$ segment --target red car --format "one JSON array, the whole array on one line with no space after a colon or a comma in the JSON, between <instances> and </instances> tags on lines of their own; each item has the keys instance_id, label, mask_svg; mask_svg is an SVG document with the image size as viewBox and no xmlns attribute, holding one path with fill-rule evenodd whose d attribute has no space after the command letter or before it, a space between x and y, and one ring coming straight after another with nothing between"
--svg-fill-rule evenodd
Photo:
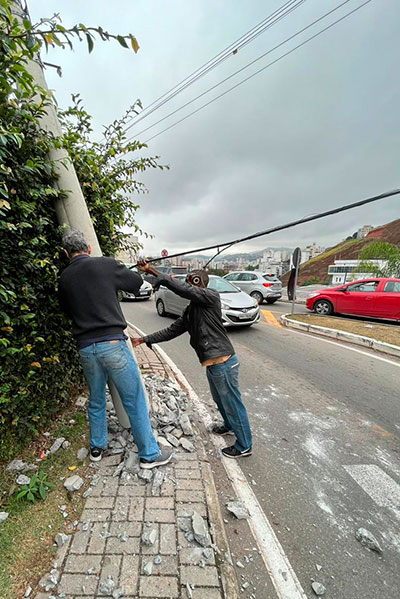
<instances>
[{"instance_id":1,"label":"red car","mask_svg":"<svg viewBox=\"0 0 400 599\"><path fill-rule=\"evenodd\" d=\"M400 320L400 279L386 278L371 278L348 283L336 287L318 291L311 294L306 301L306 307L318 314L325 315L340 313L386 319Z\"/></svg>"}]
</instances>

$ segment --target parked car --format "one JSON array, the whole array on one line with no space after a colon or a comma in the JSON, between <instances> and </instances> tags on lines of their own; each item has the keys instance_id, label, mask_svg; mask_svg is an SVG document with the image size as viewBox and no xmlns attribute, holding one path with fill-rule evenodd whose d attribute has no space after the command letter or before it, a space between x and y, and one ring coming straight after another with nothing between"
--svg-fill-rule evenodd
<instances>
[{"instance_id":1,"label":"parked car","mask_svg":"<svg viewBox=\"0 0 400 599\"><path fill-rule=\"evenodd\" d=\"M120 301L131 300L135 299L146 300L150 299L153 290L152 285L148 282L144 280L137 294L130 293L122 290L118 291L119 299ZM126 263L124 265L135 272L138 272L134 266Z\"/></svg>"},{"instance_id":2,"label":"parked car","mask_svg":"<svg viewBox=\"0 0 400 599\"><path fill-rule=\"evenodd\" d=\"M306 299L306 307L318 314L325 315L337 313L386 319L400 320L400 279L388 278L370 278L349 283L336 287L314 292Z\"/></svg>"},{"instance_id":3,"label":"parked car","mask_svg":"<svg viewBox=\"0 0 400 599\"><path fill-rule=\"evenodd\" d=\"M179 275L186 275L188 272L187 268L183 266L155 266L156 270L160 273L165 274L169 274L169 275L173 274L174 276ZM148 282L154 287L155 282L157 277L148 273L142 273L143 279Z\"/></svg>"},{"instance_id":4,"label":"parked car","mask_svg":"<svg viewBox=\"0 0 400 599\"><path fill-rule=\"evenodd\" d=\"M250 326L259 322L260 318L259 307L257 301L251 298L229 282L218 276L210 275L208 287L219 292L221 297L222 317L224 327L237 326ZM164 316L168 314L180 316L188 304L188 300L181 297L162 285L156 292L155 296L156 308L159 315ZM186 276L176 275L175 279L184 281Z\"/></svg>"},{"instance_id":5,"label":"parked car","mask_svg":"<svg viewBox=\"0 0 400 599\"><path fill-rule=\"evenodd\" d=\"M229 281L254 298L260 305L264 300L269 304L275 303L282 295L282 285L279 279L274 275L268 274L261 271L234 271L224 276L225 279Z\"/></svg>"}]
</instances>

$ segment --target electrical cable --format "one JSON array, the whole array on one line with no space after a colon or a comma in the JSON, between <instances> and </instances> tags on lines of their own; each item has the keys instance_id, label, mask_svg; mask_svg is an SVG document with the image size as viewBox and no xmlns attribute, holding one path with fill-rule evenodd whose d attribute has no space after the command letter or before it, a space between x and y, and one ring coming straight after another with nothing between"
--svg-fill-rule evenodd
<instances>
[{"instance_id":1,"label":"electrical cable","mask_svg":"<svg viewBox=\"0 0 400 599\"><path fill-rule=\"evenodd\" d=\"M340 22L344 20L372 1L373 0L366 0L364 3L347 13L318 32L297 45L293 48L272 61L251 75L247 77L190 113L149 138L143 143L147 143L177 125L184 121L201 110L232 91L241 85L275 64L295 51L308 43ZM127 139L128 142L139 135L187 106L214 89L267 55L303 32L333 12L349 2L350 0L345 1L312 23L297 32L247 65L246 65L231 75L174 111L153 125L143 130L134 136Z\"/></svg>"},{"instance_id":2,"label":"electrical cable","mask_svg":"<svg viewBox=\"0 0 400 599\"><path fill-rule=\"evenodd\" d=\"M164 258L162 257L148 260L148 263L152 263L167 259L194 254L218 248L218 252L207 264L223 251L234 245L260 237L297 226L301 224L316 220L339 213L396 195L400 194L400 189L396 189L349 204L320 213L302 218L283 225L279 225L263 231L259 232L228 242L215 244L213 245L170 255ZM225 246L220 250L221 246Z\"/></svg>"},{"instance_id":3,"label":"electrical cable","mask_svg":"<svg viewBox=\"0 0 400 599\"><path fill-rule=\"evenodd\" d=\"M293 11L303 4L307 0L290 0L283 5L237 40L184 79L151 103L137 116L130 119L129 124L125 129L126 132L155 111L157 110L187 88L230 57L237 54L237 52L283 18L287 16Z\"/></svg>"}]
</instances>

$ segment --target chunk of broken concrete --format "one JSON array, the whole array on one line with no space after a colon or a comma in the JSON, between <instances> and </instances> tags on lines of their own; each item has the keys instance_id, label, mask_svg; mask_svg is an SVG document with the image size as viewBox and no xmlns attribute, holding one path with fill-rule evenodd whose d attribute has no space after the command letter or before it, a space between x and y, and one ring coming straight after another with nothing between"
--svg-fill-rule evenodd
<instances>
[{"instance_id":1,"label":"chunk of broken concrete","mask_svg":"<svg viewBox=\"0 0 400 599\"><path fill-rule=\"evenodd\" d=\"M153 567L153 563L154 562L150 561L146 563L143 569L145 575L147 576L151 576Z\"/></svg>"},{"instance_id":2,"label":"chunk of broken concrete","mask_svg":"<svg viewBox=\"0 0 400 599\"><path fill-rule=\"evenodd\" d=\"M84 482L82 478L77 475L73 475L73 476L67 478L64 482L64 487L69 491L76 491L80 489Z\"/></svg>"},{"instance_id":3,"label":"chunk of broken concrete","mask_svg":"<svg viewBox=\"0 0 400 599\"><path fill-rule=\"evenodd\" d=\"M69 536L63 533L59 533L55 536L54 540L56 544L58 547L62 547L68 540Z\"/></svg>"},{"instance_id":4,"label":"chunk of broken concrete","mask_svg":"<svg viewBox=\"0 0 400 599\"><path fill-rule=\"evenodd\" d=\"M185 438L181 438L180 441L181 446L187 451L190 452L194 452L195 450L195 448L192 442Z\"/></svg>"},{"instance_id":5,"label":"chunk of broken concrete","mask_svg":"<svg viewBox=\"0 0 400 599\"><path fill-rule=\"evenodd\" d=\"M140 469L140 464L138 455L135 451L131 450L126 453L127 454L125 458L124 466L125 470L133 474L138 473Z\"/></svg>"},{"instance_id":6,"label":"chunk of broken concrete","mask_svg":"<svg viewBox=\"0 0 400 599\"><path fill-rule=\"evenodd\" d=\"M226 504L227 510L234 514L237 519L248 519L250 516L250 514L243 502L237 501L228 501Z\"/></svg>"},{"instance_id":7,"label":"chunk of broken concrete","mask_svg":"<svg viewBox=\"0 0 400 599\"><path fill-rule=\"evenodd\" d=\"M64 436L63 437L57 438L52 445L49 450L46 451L46 455L51 455L58 451L61 447L65 440Z\"/></svg>"},{"instance_id":8,"label":"chunk of broken concrete","mask_svg":"<svg viewBox=\"0 0 400 599\"><path fill-rule=\"evenodd\" d=\"M319 596L324 595L326 591L326 588L320 583L316 581L312 582L311 586L314 593Z\"/></svg>"},{"instance_id":9,"label":"chunk of broken concrete","mask_svg":"<svg viewBox=\"0 0 400 599\"><path fill-rule=\"evenodd\" d=\"M75 405L78 407L84 407L86 403L87 399L87 398L83 396L79 396L75 403Z\"/></svg>"},{"instance_id":10,"label":"chunk of broken concrete","mask_svg":"<svg viewBox=\"0 0 400 599\"><path fill-rule=\"evenodd\" d=\"M143 532L141 538L142 544L148 546L152 546L154 543L157 537L157 533L156 529L151 529L153 530Z\"/></svg>"},{"instance_id":11,"label":"chunk of broken concrete","mask_svg":"<svg viewBox=\"0 0 400 599\"><path fill-rule=\"evenodd\" d=\"M184 434L188 436L193 436L193 431L189 416L185 413L181 413L179 420L179 423L181 427Z\"/></svg>"},{"instance_id":12,"label":"chunk of broken concrete","mask_svg":"<svg viewBox=\"0 0 400 599\"><path fill-rule=\"evenodd\" d=\"M379 544L377 540L371 532L366 529L361 527L355 533L355 538L364 546L371 550L376 552L380 554L382 553L382 549Z\"/></svg>"},{"instance_id":13,"label":"chunk of broken concrete","mask_svg":"<svg viewBox=\"0 0 400 599\"><path fill-rule=\"evenodd\" d=\"M197 543L204 547L209 546L210 542L210 538L208 533L208 529L205 521L203 518L198 512L194 511L192 517L192 524L193 536Z\"/></svg>"},{"instance_id":14,"label":"chunk of broken concrete","mask_svg":"<svg viewBox=\"0 0 400 599\"><path fill-rule=\"evenodd\" d=\"M159 491L164 480L164 472L160 470L157 470L154 475L151 492L152 496L156 496Z\"/></svg>"},{"instance_id":15,"label":"chunk of broken concrete","mask_svg":"<svg viewBox=\"0 0 400 599\"><path fill-rule=\"evenodd\" d=\"M4 522L9 517L9 513L4 511L0 511L0 524Z\"/></svg>"},{"instance_id":16,"label":"chunk of broken concrete","mask_svg":"<svg viewBox=\"0 0 400 599\"><path fill-rule=\"evenodd\" d=\"M15 459L10 462L6 468L6 471L10 472L13 471L18 471L23 472L36 470L37 466L33 464L28 464L23 461L18 459Z\"/></svg>"},{"instance_id":17,"label":"chunk of broken concrete","mask_svg":"<svg viewBox=\"0 0 400 599\"><path fill-rule=\"evenodd\" d=\"M138 477L147 482L148 482L152 479L153 475L153 474L152 470L146 469L141 469L138 474Z\"/></svg>"},{"instance_id":18,"label":"chunk of broken concrete","mask_svg":"<svg viewBox=\"0 0 400 599\"><path fill-rule=\"evenodd\" d=\"M30 481L30 477L27 476L23 474L21 474L17 477L16 482L19 485L29 485Z\"/></svg>"},{"instance_id":19,"label":"chunk of broken concrete","mask_svg":"<svg viewBox=\"0 0 400 599\"><path fill-rule=\"evenodd\" d=\"M77 452L76 456L79 461L84 461L87 457L89 452L87 448L85 447L81 447Z\"/></svg>"},{"instance_id":20,"label":"chunk of broken concrete","mask_svg":"<svg viewBox=\"0 0 400 599\"><path fill-rule=\"evenodd\" d=\"M100 583L99 589L102 594L110 596L113 592L115 588L115 583L112 576L108 575L105 580Z\"/></svg>"}]
</instances>

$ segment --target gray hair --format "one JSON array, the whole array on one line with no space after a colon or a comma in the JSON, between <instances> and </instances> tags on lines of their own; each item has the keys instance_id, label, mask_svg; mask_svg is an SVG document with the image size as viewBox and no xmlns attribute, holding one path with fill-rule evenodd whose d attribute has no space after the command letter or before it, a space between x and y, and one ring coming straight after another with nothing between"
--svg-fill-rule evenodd
<instances>
[{"instance_id":1,"label":"gray hair","mask_svg":"<svg viewBox=\"0 0 400 599\"><path fill-rule=\"evenodd\" d=\"M62 240L62 246L67 252L70 256L75 253L87 252L88 248L88 244L83 233L79 231L73 231L67 233L63 235Z\"/></svg>"}]
</instances>

